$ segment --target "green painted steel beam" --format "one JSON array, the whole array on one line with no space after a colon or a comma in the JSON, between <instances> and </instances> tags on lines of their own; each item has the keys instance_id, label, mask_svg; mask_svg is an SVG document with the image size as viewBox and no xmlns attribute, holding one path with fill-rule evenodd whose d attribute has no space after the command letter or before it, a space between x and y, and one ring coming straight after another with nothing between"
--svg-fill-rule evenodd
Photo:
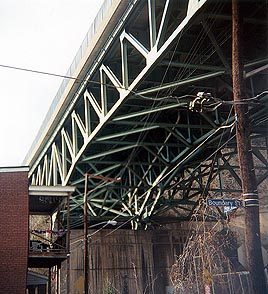
<instances>
[{"instance_id":1,"label":"green painted steel beam","mask_svg":"<svg viewBox=\"0 0 268 294\"><path fill-rule=\"evenodd\" d=\"M114 154L117 153L131 149L135 148L136 147L140 145L138 144L134 144L132 145L123 147L114 149L110 149L104 152L101 152L97 154L89 156L85 156L82 160L82 162L86 162L91 160L94 159L104 157L108 155Z\"/></svg>"},{"instance_id":2,"label":"green painted steel beam","mask_svg":"<svg viewBox=\"0 0 268 294\"><path fill-rule=\"evenodd\" d=\"M163 61L162 60L161 65L172 67L186 68L193 69L198 69L212 71L223 71L226 69L222 66L218 66L206 64L195 64L189 63L177 62L167 61Z\"/></svg>"},{"instance_id":3,"label":"green painted steel beam","mask_svg":"<svg viewBox=\"0 0 268 294\"><path fill-rule=\"evenodd\" d=\"M105 165L115 164L118 165L125 166L125 162L114 160L116 161L110 160L104 160L100 161L96 160L92 160L90 161L92 164ZM152 165L158 167L164 166L163 165L159 163L155 163L142 161L130 161L132 162L128 165L131 166L138 166L142 165L145 166ZM151 147L151 144L150 145Z\"/></svg>"},{"instance_id":4,"label":"green painted steel beam","mask_svg":"<svg viewBox=\"0 0 268 294\"><path fill-rule=\"evenodd\" d=\"M95 203L93 203L94 207L100 208L106 211L107 211L111 212L117 215L128 217L129 217L129 214L123 212L106 206Z\"/></svg>"},{"instance_id":5,"label":"green painted steel beam","mask_svg":"<svg viewBox=\"0 0 268 294\"><path fill-rule=\"evenodd\" d=\"M176 147L178 148L186 146L184 145L186 144L176 143L170 143L152 142L145 142L143 141L139 143L139 146L146 146L151 147L149 146L159 147L163 146L170 147ZM137 141L128 141L124 139L123 141L115 141L111 140L98 142L99 144L112 145L132 145ZM101 164L102 162L106 162L104 161L103 161L99 163Z\"/></svg>"},{"instance_id":6,"label":"green painted steel beam","mask_svg":"<svg viewBox=\"0 0 268 294\"><path fill-rule=\"evenodd\" d=\"M111 124L133 126L138 126L146 124L146 126L151 126L156 125L161 128L172 128L177 127L175 128L189 129L187 128L194 129L212 129L212 128L211 124L193 124L189 123L189 124L176 123L172 123L154 122L146 122L146 123L139 121L132 121L127 120L123 121L113 121L109 123ZM200 113L200 115L204 115L205 116L203 113Z\"/></svg>"},{"instance_id":7,"label":"green painted steel beam","mask_svg":"<svg viewBox=\"0 0 268 294\"><path fill-rule=\"evenodd\" d=\"M149 88L145 90L142 90L137 93L140 95L145 95L153 93L164 90L170 89L176 87L182 86L199 81L216 77L223 75L225 72L224 70L220 70L222 71L212 72L193 77L178 81L170 83L167 83L160 86Z\"/></svg>"},{"instance_id":8,"label":"green painted steel beam","mask_svg":"<svg viewBox=\"0 0 268 294\"><path fill-rule=\"evenodd\" d=\"M159 128L160 127L156 124L157 125L147 126L142 127L144 128L131 129L128 131L117 133L119 132L109 135L108 135L101 137L96 138L95 141L97 142L122 137L130 135L137 133L139 133L152 130Z\"/></svg>"},{"instance_id":9,"label":"green painted steel beam","mask_svg":"<svg viewBox=\"0 0 268 294\"><path fill-rule=\"evenodd\" d=\"M184 102L186 103L178 103L174 104L166 105L161 106L150 109L145 110L132 113L124 115L120 115L112 119L112 121L117 122L117 121L126 120L136 117L143 116L154 113L166 110L178 108L183 107L188 108L188 103Z\"/></svg>"}]
</instances>

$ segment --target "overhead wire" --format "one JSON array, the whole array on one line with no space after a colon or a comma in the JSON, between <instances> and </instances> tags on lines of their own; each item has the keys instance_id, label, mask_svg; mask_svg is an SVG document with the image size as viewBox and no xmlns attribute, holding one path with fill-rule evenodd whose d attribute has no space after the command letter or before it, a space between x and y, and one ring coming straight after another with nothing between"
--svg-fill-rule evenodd
<instances>
[{"instance_id":1,"label":"overhead wire","mask_svg":"<svg viewBox=\"0 0 268 294\"><path fill-rule=\"evenodd\" d=\"M205 40L204 36L205 36L206 33L205 33L204 29L201 29L193 44L190 49L184 62L184 66L181 67L174 78L174 80L178 80L182 79L188 69L187 65L191 63L196 59L199 59L197 60L199 64L201 62L199 56L201 55L197 54L197 53L200 48L201 48L202 44ZM197 70L195 69L194 69L187 75L188 77L191 75ZM175 87L169 91L172 93L174 92L176 88ZM210 28L212 25L213 24L210 24Z\"/></svg>"},{"instance_id":2,"label":"overhead wire","mask_svg":"<svg viewBox=\"0 0 268 294\"><path fill-rule=\"evenodd\" d=\"M122 226L126 223L127 223L132 219L128 220L124 223L123 222ZM233 125L232 123L230 126L226 126L230 128L231 127L232 129ZM167 98L167 97L162 98L162 97L159 99L163 100ZM145 193L144 194L139 197L139 198L143 197ZM131 218L134 219L136 216L135 215ZM144 98L146 97L143 98L147 99L151 99L148 97ZM118 229L118 228L114 230L112 231L114 231ZM159 98L155 98L153 99L157 99ZM220 148L217 149L217 150L218 151ZM230 138L233 139L233 138L234 137ZM134 205L134 204L135 203L131 204ZM188 96L190 95L185 95ZM216 157L216 152L215 155ZM170 98L169 96L168 98Z\"/></svg>"},{"instance_id":3,"label":"overhead wire","mask_svg":"<svg viewBox=\"0 0 268 294\"><path fill-rule=\"evenodd\" d=\"M212 157L213 156L217 156L218 151L222 150L222 148L228 144L234 137L233 135L230 140L228 139L223 143L221 144L222 139L224 134L224 131L221 135L218 145L218 146L213 153L200 162L194 170L194 171L202 166L202 164ZM227 128L230 130L230 135L233 127L236 122L234 122ZM175 183L173 187L171 188L173 188L177 185L181 183L179 182L177 183ZM181 181L186 180L183 177Z\"/></svg>"},{"instance_id":4,"label":"overhead wire","mask_svg":"<svg viewBox=\"0 0 268 294\"><path fill-rule=\"evenodd\" d=\"M175 47L172 53L172 55L170 59L169 64L164 74L160 83L160 87L164 82L165 78L173 58L174 58L177 47L179 43L180 39L182 35L182 32L181 32L178 39ZM160 99L158 98L159 92L159 90L156 95L156 97L151 97L150 101L154 101L151 107L152 110L154 106L156 101L165 102L167 101L167 97L164 98L164 100L162 96ZM128 166L130 162L134 155L134 148L125 166L126 167ZM144 127L145 128L147 123L148 123L150 116L152 116L152 115L148 115L145 122ZM147 97L134 92L134 94L141 97L145 99L147 99ZM141 136L142 132L140 132L137 142L137 143L141 140ZM155 119L155 117L160 114L155 113L153 116ZM171 5L170 3L167 5ZM148 170L147 171L148 173Z\"/></svg>"},{"instance_id":5,"label":"overhead wire","mask_svg":"<svg viewBox=\"0 0 268 294\"><path fill-rule=\"evenodd\" d=\"M165 102L167 98L166 96L163 100L163 97L159 98L158 99L159 90L156 95L156 97L147 97L145 96L134 92L134 95L141 97L145 99L149 98L151 100L149 101L154 101L151 107L152 110L154 106L156 101L161 101ZM176 44L175 49L174 49L168 66L164 74L160 83L160 87L164 82L164 80L169 68L173 58L174 58L177 47L179 43L180 38L182 34L183 33L181 33ZM146 123L148 123L150 116L151 115L147 116L146 121L144 127L146 127ZM138 143L141 139L141 132L140 134L137 141ZM153 113L154 119L157 115L157 113L156 112L154 115ZM131 153L130 159L133 158L134 152L132 155ZM170 3L167 5L171 5ZM128 163L130 162L128 159Z\"/></svg>"},{"instance_id":6,"label":"overhead wire","mask_svg":"<svg viewBox=\"0 0 268 294\"><path fill-rule=\"evenodd\" d=\"M214 155L215 155L214 160L214 162L217 156L217 152L223 148L228 142L235 138L235 136L234 134L231 138L231 133L234 126L233 126L229 129L230 131L229 138L224 144L217 148L211 156ZM259 94L254 97L250 98L246 98L249 100L252 100L264 95L264 94L268 94L268 91L263 91L263 92ZM227 121L229 120L231 115L233 106L232 107L230 110ZM175 187L174 186L177 186L181 183L179 182L175 184L169 189L169 190ZM220 139L221 142L223 137L223 132ZM202 163L202 162L197 166L200 167ZM212 168L211 171L210 176L212 172ZM220 141L219 144L217 145L220 145ZM236 121L233 122L236 123ZM219 169L219 167L216 168ZM205 188L204 191L206 190ZM207 158L206 160L208 160ZM198 210L197 211L198 213Z\"/></svg>"},{"instance_id":7,"label":"overhead wire","mask_svg":"<svg viewBox=\"0 0 268 294\"><path fill-rule=\"evenodd\" d=\"M222 139L223 141L224 131L221 135L216 152L214 152L214 159L213 157L211 167L205 187L201 195L201 199L204 199L205 195L204 194L206 191L210 182L211 178L213 174L213 169L215 165L217 157L218 151L222 149L223 148L219 148L221 145ZM230 110L228 115L227 120L228 121L230 120L233 109L233 105ZM229 138L231 137L232 129L231 127L229 130ZM196 213L198 213L198 211L201 207L201 205L199 205L199 209L196 210ZM219 169L219 166L217 166L216 174ZM237 121L235 120L234 122L236 123ZM228 139L227 140L228 142ZM193 216L194 218L194 215Z\"/></svg>"},{"instance_id":8,"label":"overhead wire","mask_svg":"<svg viewBox=\"0 0 268 294\"><path fill-rule=\"evenodd\" d=\"M40 74L44 74L53 76L71 79L81 82L83 82L87 80L83 80L73 77L61 75L45 72L16 67L4 65L0 65L0 67L4 67L12 69L21 70ZM142 96L137 93L136 93L133 91L132 93L141 97L145 99L149 99L157 101L166 101L167 98L176 98L171 96L163 97L158 97L158 94L156 95L157 97L151 97ZM98 82L92 81L86 81L89 83L96 84L100 85L102 83ZM179 98L186 97L196 97L193 95L184 95ZM218 102L223 103L230 104L228 101L220 101ZM122 88L113 85L112 87L118 88ZM163 78L161 83L163 83L164 79L164 76ZM139 138L140 140L141 138L141 132ZM174 50L173 55L174 57L175 52ZM199 41L200 43L201 41L201 37ZM195 55L192 55L192 59L193 57ZM187 66L186 64L185 69ZM151 109L153 106L152 104ZM194 49L197 50L197 48ZM166 70L166 72L165 75L167 72ZM147 120L148 122L148 117Z\"/></svg>"},{"instance_id":9,"label":"overhead wire","mask_svg":"<svg viewBox=\"0 0 268 294\"><path fill-rule=\"evenodd\" d=\"M225 146L232 140L233 140L235 136L234 134L231 138L231 132L234 125L236 121L234 121L231 125L225 126L223 126L229 128L230 132L229 137L223 144L219 143L221 142L223 137L223 132L221 135L220 141L219 141L217 149L209 156L200 163L194 170L195 170L199 167L212 156L214 156L214 161L217 156L217 152L223 148ZM107 236L111 234L120 228L136 218L136 214L129 219L124 222L118 227L107 234ZM143 195L140 195L138 200L139 200L148 192L144 192ZM231 108L228 117L229 120L232 112L232 110ZM176 185L176 186L180 184L178 182L177 184L174 184L174 186L168 189L171 190ZM256 96L260 96L262 95L267 93L265 92L264 92ZM153 205L153 202L152 202L147 205L149 206ZM211 177L212 172L212 168L210 174ZM120 216L117 216L113 219L115 219ZM166 175L161 179L162 181L163 179ZM133 203L132 203L131 206L135 204ZM183 180L182 178L180 182ZM195 212L198 212L198 208L197 211ZM103 229L102 227L100 230ZM105 234L104 238L106 236ZM97 239L96 242L98 241Z\"/></svg>"},{"instance_id":10,"label":"overhead wire","mask_svg":"<svg viewBox=\"0 0 268 294\"><path fill-rule=\"evenodd\" d=\"M22 71L39 74L57 77L64 78L68 79L73 80L76 82L82 83L85 82L89 84L104 85L108 87L114 88L127 90L128 91L125 87L118 85L120 86L111 85L107 83L100 82L91 80L86 79L88 78L83 79L76 77L65 75L59 74L43 71L32 69L27 68L23 67L12 66L10 65L0 64L0 67L10 69ZM134 92L129 90L129 93L130 92L134 93Z\"/></svg>"},{"instance_id":11,"label":"overhead wire","mask_svg":"<svg viewBox=\"0 0 268 294\"><path fill-rule=\"evenodd\" d=\"M216 149L213 154L210 155L205 159L196 167L195 168L193 172L203 165L202 164L206 162L211 156L216 155L216 153L229 143L233 138L234 140L235 135L234 135L231 137L220 146L218 145L217 151ZM125 221L114 229L112 230L108 233L101 237L104 238L112 234L124 226L128 223L133 220L138 216L134 215L132 217ZM139 200L146 195L147 192L145 192L141 195L140 195L138 200ZM83 241L83 239L82 239L72 242L71 244L77 243ZM98 232L105 228L108 225L106 224L98 230ZM97 242L102 239L100 237L96 240L94 240L94 243L98 243ZM112 221L117 219L120 216L118 215L112 219ZM148 208L149 207L153 205L153 202L152 202L148 204ZM178 183L173 185L175 186L171 187L173 188L178 185L180 184ZM89 237L92 237L95 233L94 231L93 235L89 234ZM82 237L82 235L77 237L76 238ZM135 204L133 203L132 203L131 206ZM164 197L162 194L161 197ZM182 178L180 182L183 180ZM168 189L171 190L171 189L172 188Z\"/></svg>"},{"instance_id":12,"label":"overhead wire","mask_svg":"<svg viewBox=\"0 0 268 294\"><path fill-rule=\"evenodd\" d=\"M102 188L107 186L111 184L110 182L101 182L91 190L87 193L89 194L92 193L100 188ZM78 227L78 226L82 225L83 221L83 219L79 220L77 220L72 223L72 228ZM81 198L81 196L84 197L84 194L80 193L82 194L75 195L74 199L75 198ZM77 207L81 206L81 202L80 204L77 204Z\"/></svg>"},{"instance_id":13,"label":"overhead wire","mask_svg":"<svg viewBox=\"0 0 268 294\"><path fill-rule=\"evenodd\" d=\"M258 97L262 95L268 93L266 91L256 96L257 97ZM109 184L102 183L102 184L99 185L103 187ZM140 198L142 198L145 194L145 193L139 197ZM255 99L255 97L251 98L247 98L250 100L251 99ZM137 216L135 215L131 218L133 219ZM131 220L127 220L126 223L127 223ZM100 187L98 186L95 188L97 189ZM163 178L160 180L163 180L164 176ZM226 126L229 127L231 126ZM123 223L122 226L124 225Z\"/></svg>"},{"instance_id":14,"label":"overhead wire","mask_svg":"<svg viewBox=\"0 0 268 294\"><path fill-rule=\"evenodd\" d=\"M165 102L167 98L167 97L159 99L158 99L157 95L158 97L159 91L156 95L156 97L152 97L152 99L148 98L153 102L150 108L152 110L155 105L156 101ZM129 156L124 169L126 169L134 156L136 148L134 148L131 152L130 156ZM145 122L143 126L144 130L147 126L151 115L152 116L155 118L155 117L160 114L155 113L147 116ZM136 141L137 145L141 140L143 135L144 137L145 135L144 133L142 136L142 131L141 131ZM179 40L178 40L172 55L171 60L172 60L175 54L176 49L179 43ZM168 70L168 68L167 68L165 73L162 78L162 80L160 83L161 86L163 83ZM134 92L133 91L134 95L142 97L145 99L147 99L147 97ZM171 3L167 4L170 5L170 4ZM181 37L181 34L180 35ZM148 173L148 170L147 171Z\"/></svg>"},{"instance_id":15,"label":"overhead wire","mask_svg":"<svg viewBox=\"0 0 268 294\"><path fill-rule=\"evenodd\" d=\"M256 97L248 98L248 100L256 99L258 97L262 96L262 95L267 93L267 91L266 91L262 92L262 93L255 96ZM129 163L131 161L129 157L128 160L129 158ZM79 224L79 220L77 224L78 226ZM177 97L175 98L179 98L181 97ZM216 99L217 101L220 99ZM74 225L76 225L75 223Z\"/></svg>"},{"instance_id":16,"label":"overhead wire","mask_svg":"<svg viewBox=\"0 0 268 294\"><path fill-rule=\"evenodd\" d=\"M179 45L182 34L182 32L181 32L174 48L170 59L167 67L164 74L163 73L162 79L160 83L160 87L164 82L165 78L168 72L170 66L177 50L178 45ZM143 95L141 95L137 93L134 94L137 96L139 96L145 99L150 99L150 101L154 101L167 102L168 96L159 98L158 96L159 94L159 90L156 94L156 97L150 97L150 98ZM124 166L127 167L129 163L131 158L133 158L134 154L134 150L133 148L131 155L128 159L128 163ZM147 173L152 168L150 167L149 166L146 172ZM153 113L154 118L160 114L155 113L154 115ZM149 116L147 116L146 121L147 123L149 119ZM138 142L141 138L141 132L138 139ZM154 104L154 102L151 107L151 109L153 108ZM187 97L187 95L184 95L184 97ZM146 126L146 122L145 124L144 127ZM170 3L169 4L170 6Z\"/></svg>"},{"instance_id":17,"label":"overhead wire","mask_svg":"<svg viewBox=\"0 0 268 294\"><path fill-rule=\"evenodd\" d=\"M65 78L73 80L80 82L86 82L90 84L103 85L107 86L108 87L121 89L128 90L122 86L118 86L112 85L105 83L91 80L81 79L75 77L58 74L42 71L19 67L1 64L0 63L0 67L29 72L40 74L48 75L58 77ZM194 98L196 97L196 95L190 94L186 94L178 97L171 94L166 94L165 96L161 97L150 96L146 96L137 92L133 90L129 90L130 93L145 100L152 101L163 101L169 99L177 99L177 100L189 97ZM212 97L213 100L220 102L224 104L242 104L249 103L249 101L253 101L253 103L262 105L266 105L267 104L256 101L258 98L265 94L268 94L268 93L267 89L259 94L253 97L248 98L246 97L241 100L243 101L230 101ZM187 64L185 66L187 69ZM171 91L174 92L174 90ZM162 84L163 80L161 83Z\"/></svg>"},{"instance_id":18,"label":"overhead wire","mask_svg":"<svg viewBox=\"0 0 268 294\"><path fill-rule=\"evenodd\" d=\"M233 136L231 139L226 141L227 142L225 142L220 146L219 147L220 143L218 144L218 148L216 150L213 154L214 155L216 155L217 152L222 149L222 147L226 145L229 141L234 138ZM134 215L133 217L122 224L121 223L121 227L123 226L130 221L136 218L138 216ZM138 198L138 200L142 199L142 197L144 197L146 195L147 191L145 192L141 195ZM211 155L208 157L199 164L200 167L206 160L212 156L213 155ZM157 184L159 184L159 182L163 180L169 173L166 174L159 180ZM120 216L116 216L116 217L111 220L117 220L115 219L119 217ZM232 124L228 126L225 126L229 128L232 127ZM153 203L149 203L149 207L151 205L153 205ZM133 203L132 203L131 206L135 204ZM204 143L200 143L200 145L202 144ZM171 188L174 188L175 184L174 186ZM177 183L176 185L178 185Z\"/></svg>"}]
</instances>

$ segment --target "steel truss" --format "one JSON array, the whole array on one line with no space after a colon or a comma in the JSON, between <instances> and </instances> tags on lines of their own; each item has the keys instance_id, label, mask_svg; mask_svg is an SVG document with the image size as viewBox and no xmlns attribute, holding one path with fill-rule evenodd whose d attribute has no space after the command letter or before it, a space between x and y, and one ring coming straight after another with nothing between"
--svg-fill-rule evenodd
<instances>
[{"instance_id":1,"label":"steel truss","mask_svg":"<svg viewBox=\"0 0 268 294\"><path fill-rule=\"evenodd\" d=\"M83 207L84 179L85 173L121 179L120 183L108 183L103 180L89 179L90 185L88 212L93 221L108 219L115 217L123 221L131 221L135 228L157 222L168 221L168 219L185 220L190 218L194 209L202 198L212 193L216 194L241 193L240 180L236 164L230 161L235 152L234 143L235 120L232 110L232 91L230 75L231 58L230 53L231 29L230 2L202 0L177 1L173 0L158 1L154 0L132 1L100 53L94 66L90 67L84 81L74 96L65 98L71 100L64 114L46 142L41 152L36 155L31 166L30 174L32 185L76 185L76 191L71 204L73 226L80 226ZM267 113L265 104L267 99L267 80L263 74L267 67L267 49L260 39L265 37L266 25L262 0L254 5L255 16L250 18L250 5L245 8L245 26L251 30L244 46L249 49L246 53L245 77L247 83L249 98L264 92L255 99L248 100L251 105L252 135L265 138ZM256 146L254 154L262 164L260 182L267 178L267 156L263 154L262 147ZM236 185L228 188L224 181L224 172L233 179ZM259 48L255 47L256 37L260 43ZM209 91L210 95L196 94Z\"/></svg>"}]
</instances>

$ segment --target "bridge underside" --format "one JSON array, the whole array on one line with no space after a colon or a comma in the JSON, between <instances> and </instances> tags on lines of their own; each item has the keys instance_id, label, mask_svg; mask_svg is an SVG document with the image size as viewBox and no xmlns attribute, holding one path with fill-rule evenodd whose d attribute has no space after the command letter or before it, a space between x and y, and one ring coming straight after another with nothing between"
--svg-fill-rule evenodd
<instances>
[{"instance_id":1,"label":"bridge underside","mask_svg":"<svg viewBox=\"0 0 268 294\"><path fill-rule=\"evenodd\" d=\"M230 1L150 1L135 1L127 7L122 19L113 29L107 41L102 48L95 63L90 66L81 84L65 110L65 115L58 120L42 152L37 154L32 162L31 177L32 185L73 185L77 188L71 202L72 227L79 227L82 223L85 182L85 173L89 174L88 214L93 222L115 219L127 226L142 227L175 221L189 220L200 203L207 197L240 198L241 184L238 161L236 157L235 119L233 111L231 72L231 52L232 30ZM263 1L243 3L244 31L243 41L247 102L249 106L254 160L259 187L263 185L268 175L267 152L268 85L267 22L267 4ZM208 212L208 219L213 220L224 215L221 210L214 209Z\"/></svg>"}]
</instances>

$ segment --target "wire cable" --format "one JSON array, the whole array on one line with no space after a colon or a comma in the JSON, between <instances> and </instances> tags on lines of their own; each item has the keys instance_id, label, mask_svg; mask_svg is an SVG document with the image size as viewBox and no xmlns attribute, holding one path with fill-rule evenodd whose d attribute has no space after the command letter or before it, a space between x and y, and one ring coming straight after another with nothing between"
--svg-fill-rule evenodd
<instances>
[{"instance_id":1,"label":"wire cable","mask_svg":"<svg viewBox=\"0 0 268 294\"><path fill-rule=\"evenodd\" d=\"M231 137L225 142L224 142L220 147L218 143L218 147L214 152L214 153L209 156L200 163L195 169L195 170L208 160L210 157L215 155L216 157L217 152L220 150L230 142L235 136L235 135ZM138 216L135 215L133 216L121 224L110 232L108 233L104 236L102 238L104 238L112 234L122 227L126 225L128 223L133 220ZM83 241L83 239L79 239L71 243L72 244L77 243ZM108 224L105 224L104 226L97 231L96 232L96 233L100 231L105 228ZM147 192L145 192L138 198L140 199L144 196L145 196ZM97 242L102 239L100 238L96 239L98 240L94 240L94 243L98 243ZM116 220L119 216L120 215L116 215L112 220ZM148 207L152 206L154 203L152 202L148 204ZM91 237L96 234L95 233L94 231L93 235L88 234L90 235L87 236ZM194 213L192 217L196 216L195 215ZM132 203L131 206L135 204L133 203ZM161 197L164 197L162 194ZM182 181L181 179L180 183ZM82 236L83 235L79 236L82 237ZM78 238L80 237L75 237ZM176 185L178 185L177 183ZM164 179L164 176L163 177ZM199 205L200 207L200 204ZM91 242L92 244L92 241Z\"/></svg>"}]
</instances>

